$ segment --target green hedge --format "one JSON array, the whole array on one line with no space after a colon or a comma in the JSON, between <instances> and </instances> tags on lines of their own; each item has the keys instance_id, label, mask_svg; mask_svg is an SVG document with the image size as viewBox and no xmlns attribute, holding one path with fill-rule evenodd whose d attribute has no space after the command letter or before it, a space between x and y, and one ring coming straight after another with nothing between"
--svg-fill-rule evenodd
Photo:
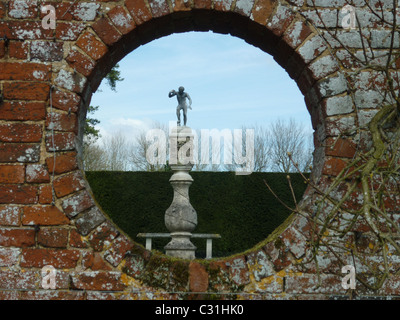
<instances>
[{"instance_id":1,"label":"green hedge","mask_svg":"<svg viewBox=\"0 0 400 320\"><path fill-rule=\"evenodd\" d=\"M254 173L245 176L237 175L231 172L191 172L194 181L189 190L191 204L197 212L198 218L198 225L194 233L218 233L223 237L213 241L213 257L227 256L249 249L264 239L291 214L275 198L269 191L263 182L264 178L285 203L292 206L293 202L286 175L282 173ZM169 182L172 172L86 172L87 178L97 201L102 208L118 226L134 240L144 245L145 240L135 237L139 232L168 232L164 224L164 213L171 203L173 196L173 191ZM291 179L297 199L300 199L305 190L306 185L299 174L291 174ZM205 257L205 239L194 239L193 243L197 246L196 257ZM169 239L154 239L153 248L163 252L163 247L168 243Z\"/></svg>"}]
</instances>

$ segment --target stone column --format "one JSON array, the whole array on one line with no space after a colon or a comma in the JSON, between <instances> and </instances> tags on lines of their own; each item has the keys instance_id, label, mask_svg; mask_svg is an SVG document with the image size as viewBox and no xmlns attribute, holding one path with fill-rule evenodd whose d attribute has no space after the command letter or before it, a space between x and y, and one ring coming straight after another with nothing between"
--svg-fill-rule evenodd
<instances>
[{"instance_id":1,"label":"stone column","mask_svg":"<svg viewBox=\"0 0 400 320\"><path fill-rule=\"evenodd\" d=\"M190 240L193 231L197 225L197 213L190 203L189 196L189 188L193 181L189 173L193 166L193 133L189 127L184 126L173 128L170 135L170 167L174 173L169 180L173 188L174 192L173 200L170 206L165 213L165 224L170 233L172 240L164 247L167 255L187 259L194 259L196 248Z\"/></svg>"}]
</instances>

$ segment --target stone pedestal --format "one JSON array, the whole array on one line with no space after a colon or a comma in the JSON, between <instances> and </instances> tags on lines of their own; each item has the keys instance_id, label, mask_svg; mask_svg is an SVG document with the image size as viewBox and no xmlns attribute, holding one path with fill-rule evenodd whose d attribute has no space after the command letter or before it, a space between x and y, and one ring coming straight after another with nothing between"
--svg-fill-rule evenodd
<instances>
[{"instance_id":1,"label":"stone pedestal","mask_svg":"<svg viewBox=\"0 0 400 320\"><path fill-rule=\"evenodd\" d=\"M187 259L194 259L196 248L190 240L193 231L197 225L197 213L190 203L189 196L189 188L193 181L189 173L193 166L193 160L191 157L192 149L190 145L193 141L193 133L189 127L177 127L172 130L170 134L170 144L176 145L175 152L172 146L170 155L170 167L174 173L169 180L173 188L174 192L173 200L170 206L165 213L165 224L170 233L172 240L164 247L167 255ZM176 161L171 161L174 156Z\"/></svg>"}]
</instances>

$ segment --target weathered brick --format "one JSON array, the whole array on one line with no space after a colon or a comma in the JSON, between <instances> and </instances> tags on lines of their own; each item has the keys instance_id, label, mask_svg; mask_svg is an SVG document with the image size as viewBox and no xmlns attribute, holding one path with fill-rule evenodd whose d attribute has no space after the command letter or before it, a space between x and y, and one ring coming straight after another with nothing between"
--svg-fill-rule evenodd
<instances>
[{"instance_id":1,"label":"weathered brick","mask_svg":"<svg viewBox=\"0 0 400 320\"><path fill-rule=\"evenodd\" d=\"M9 9L8 13L9 17L19 19L24 19L35 18L38 14L38 1L36 0L11 0L8 7Z\"/></svg>"},{"instance_id":2,"label":"weathered brick","mask_svg":"<svg viewBox=\"0 0 400 320\"><path fill-rule=\"evenodd\" d=\"M5 124L0 124L0 142L40 142L42 138L42 125L38 124L14 123L9 123Z\"/></svg>"},{"instance_id":3,"label":"weathered brick","mask_svg":"<svg viewBox=\"0 0 400 320\"><path fill-rule=\"evenodd\" d=\"M57 151L68 151L75 150L76 144L75 139L76 141L76 134L72 132L55 132L53 136L51 133L50 133L46 135L46 150L50 152Z\"/></svg>"},{"instance_id":4,"label":"weathered brick","mask_svg":"<svg viewBox=\"0 0 400 320\"><path fill-rule=\"evenodd\" d=\"M5 63L0 62L0 80L21 80L30 81L28 80L35 81L49 81L51 74L51 66L42 64L34 63L30 63L24 62L26 63L12 62L3 62Z\"/></svg>"},{"instance_id":5,"label":"weathered brick","mask_svg":"<svg viewBox=\"0 0 400 320\"><path fill-rule=\"evenodd\" d=\"M87 56L83 54L78 51L71 51L67 58L66 59L70 66L75 70L85 76L89 76L95 66L95 63Z\"/></svg>"},{"instance_id":6,"label":"weathered brick","mask_svg":"<svg viewBox=\"0 0 400 320\"><path fill-rule=\"evenodd\" d=\"M69 249L54 249L32 248L27 248L22 250L22 253L20 265L22 267L32 267L41 268L47 265L51 265L57 269L68 269L75 268L80 257L80 253L79 250Z\"/></svg>"},{"instance_id":7,"label":"weathered brick","mask_svg":"<svg viewBox=\"0 0 400 320\"><path fill-rule=\"evenodd\" d=\"M33 120L31 121L41 120L45 119L46 108L45 103L39 102L33 102L11 101L6 101L0 105L0 119L5 120Z\"/></svg>"},{"instance_id":8,"label":"weathered brick","mask_svg":"<svg viewBox=\"0 0 400 320\"><path fill-rule=\"evenodd\" d=\"M37 236L38 245L39 244L45 247L64 248L66 248L68 243L68 233L69 233L68 229L62 228L40 228L40 229Z\"/></svg>"},{"instance_id":9,"label":"weathered brick","mask_svg":"<svg viewBox=\"0 0 400 320\"><path fill-rule=\"evenodd\" d=\"M95 60L97 60L104 56L107 53L108 49L106 45L99 40L92 34L88 32L86 32L80 37L76 43L76 45L82 49L86 54Z\"/></svg>"},{"instance_id":10,"label":"weathered brick","mask_svg":"<svg viewBox=\"0 0 400 320\"><path fill-rule=\"evenodd\" d=\"M91 26L101 40L107 45L112 45L116 42L121 38L121 35L109 20L105 17L103 17Z\"/></svg>"},{"instance_id":11,"label":"weathered brick","mask_svg":"<svg viewBox=\"0 0 400 320\"><path fill-rule=\"evenodd\" d=\"M85 183L80 172L81 171L74 171L74 172L55 178L53 184L55 192L57 197L63 197L69 194L73 193L82 189L85 188Z\"/></svg>"},{"instance_id":12,"label":"weathered brick","mask_svg":"<svg viewBox=\"0 0 400 320\"><path fill-rule=\"evenodd\" d=\"M105 221L105 222L98 226L93 232L88 239L91 246L95 251L102 251L106 243L111 243L119 234L118 230L108 221Z\"/></svg>"},{"instance_id":13,"label":"weathered brick","mask_svg":"<svg viewBox=\"0 0 400 320\"><path fill-rule=\"evenodd\" d=\"M78 127L78 122L77 117L75 113L70 113L70 114L51 112L53 113L48 113L46 119L46 126L48 130L64 131L68 131L77 133Z\"/></svg>"},{"instance_id":14,"label":"weathered brick","mask_svg":"<svg viewBox=\"0 0 400 320\"><path fill-rule=\"evenodd\" d=\"M0 165L0 183L23 183L25 180L25 173L24 166L20 165Z\"/></svg>"},{"instance_id":15,"label":"weathered brick","mask_svg":"<svg viewBox=\"0 0 400 320\"><path fill-rule=\"evenodd\" d=\"M45 101L48 99L50 87L49 84L37 82L5 82L3 85L3 93L4 99L11 100L30 100Z\"/></svg>"},{"instance_id":16,"label":"weathered brick","mask_svg":"<svg viewBox=\"0 0 400 320\"><path fill-rule=\"evenodd\" d=\"M144 0L125 0L125 5L128 10L131 14L137 25L139 25L151 19L152 16L150 10L147 6Z\"/></svg>"},{"instance_id":17,"label":"weathered brick","mask_svg":"<svg viewBox=\"0 0 400 320\"><path fill-rule=\"evenodd\" d=\"M62 88L78 93L82 92L87 82L87 79L82 75L76 72L71 73L63 69L61 70L60 70L55 80L55 84Z\"/></svg>"},{"instance_id":18,"label":"weathered brick","mask_svg":"<svg viewBox=\"0 0 400 320\"><path fill-rule=\"evenodd\" d=\"M37 41L33 41L30 47L30 56L31 60L48 61L48 62L57 61L61 61L63 57L63 42Z\"/></svg>"},{"instance_id":19,"label":"weathered brick","mask_svg":"<svg viewBox=\"0 0 400 320\"><path fill-rule=\"evenodd\" d=\"M22 207L10 205L0 205L0 225L5 226L16 226L20 225L20 219L22 212Z\"/></svg>"},{"instance_id":20,"label":"weathered brick","mask_svg":"<svg viewBox=\"0 0 400 320\"><path fill-rule=\"evenodd\" d=\"M0 248L0 267L10 267L17 264L18 263L18 259L21 252L21 248Z\"/></svg>"},{"instance_id":21,"label":"weathered brick","mask_svg":"<svg viewBox=\"0 0 400 320\"><path fill-rule=\"evenodd\" d=\"M29 42L27 41L9 41L8 48L8 52L9 58L19 59L20 60L24 60L28 59L29 49Z\"/></svg>"},{"instance_id":22,"label":"weathered brick","mask_svg":"<svg viewBox=\"0 0 400 320\"><path fill-rule=\"evenodd\" d=\"M24 272L16 271L0 271L0 289L11 290L22 290L20 289L28 290L37 289L39 281L38 271L28 270Z\"/></svg>"},{"instance_id":23,"label":"weathered brick","mask_svg":"<svg viewBox=\"0 0 400 320\"><path fill-rule=\"evenodd\" d=\"M53 200L52 187L50 184L44 184L39 186L39 204L51 204Z\"/></svg>"},{"instance_id":24,"label":"weathered brick","mask_svg":"<svg viewBox=\"0 0 400 320\"><path fill-rule=\"evenodd\" d=\"M189 290L192 292L206 292L208 288L209 282L209 276L204 266L196 262L191 262L189 265Z\"/></svg>"},{"instance_id":25,"label":"weathered brick","mask_svg":"<svg viewBox=\"0 0 400 320\"><path fill-rule=\"evenodd\" d=\"M90 268L93 271L100 271L98 270L106 271L110 271L113 269L112 268L109 264L105 262L100 253L96 252L89 252L87 251L83 253L82 262L82 266L86 269Z\"/></svg>"},{"instance_id":26,"label":"weathered brick","mask_svg":"<svg viewBox=\"0 0 400 320\"><path fill-rule=\"evenodd\" d=\"M122 34L126 34L133 30L135 28L135 24L133 19L127 11L121 6L117 6L108 12L108 15L110 19L115 26Z\"/></svg>"},{"instance_id":27,"label":"weathered brick","mask_svg":"<svg viewBox=\"0 0 400 320\"><path fill-rule=\"evenodd\" d=\"M79 192L68 198L63 200L62 205L64 211L67 215L67 216L71 218L76 216L80 213L90 208L95 204L92 198L88 192L88 191L84 190L80 192Z\"/></svg>"},{"instance_id":28,"label":"weathered brick","mask_svg":"<svg viewBox=\"0 0 400 320\"><path fill-rule=\"evenodd\" d=\"M337 158L330 158L325 161L323 169L323 174L334 176L336 176L346 167L346 163L344 160Z\"/></svg>"},{"instance_id":29,"label":"weathered brick","mask_svg":"<svg viewBox=\"0 0 400 320\"><path fill-rule=\"evenodd\" d=\"M76 160L77 153L75 152L66 152L68 153L58 154L57 153L56 157L50 157L46 159L46 163L49 171L51 173L60 174L72 171L78 168L77 159Z\"/></svg>"},{"instance_id":30,"label":"weathered brick","mask_svg":"<svg viewBox=\"0 0 400 320\"><path fill-rule=\"evenodd\" d=\"M38 194L38 190L37 186L31 185L9 184L7 185L0 185L0 204L32 204L37 203Z\"/></svg>"},{"instance_id":31,"label":"weathered brick","mask_svg":"<svg viewBox=\"0 0 400 320\"><path fill-rule=\"evenodd\" d=\"M229 273L233 282L238 285L244 285L249 283L250 281L248 268L244 257L243 256L239 256L228 261L227 264L229 267Z\"/></svg>"},{"instance_id":32,"label":"weathered brick","mask_svg":"<svg viewBox=\"0 0 400 320\"><path fill-rule=\"evenodd\" d=\"M117 272L95 271L89 272L74 273L71 277L72 284L73 288L80 290L110 291L120 291L124 290L126 286L121 280L121 273Z\"/></svg>"},{"instance_id":33,"label":"weathered brick","mask_svg":"<svg viewBox=\"0 0 400 320\"><path fill-rule=\"evenodd\" d=\"M326 145L325 154L329 156L343 157L348 158L353 158L357 149L357 146L351 140L342 138L336 139L332 138L328 138L325 143Z\"/></svg>"},{"instance_id":34,"label":"weathered brick","mask_svg":"<svg viewBox=\"0 0 400 320\"><path fill-rule=\"evenodd\" d=\"M40 145L36 144L21 143L0 143L0 162L38 162L40 157Z\"/></svg>"},{"instance_id":35,"label":"weathered brick","mask_svg":"<svg viewBox=\"0 0 400 320\"><path fill-rule=\"evenodd\" d=\"M88 246L86 242L85 243L82 237L78 232L76 229L71 229L70 234L69 244L71 247L80 248L87 248Z\"/></svg>"},{"instance_id":36,"label":"weathered brick","mask_svg":"<svg viewBox=\"0 0 400 320\"><path fill-rule=\"evenodd\" d=\"M69 219L55 206L47 206L43 205L39 206L25 207L22 219L22 225L43 225L47 226L54 225L64 225L69 223Z\"/></svg>"},{"instance_id":37,"label":"weathered brick","mask_svg":"<svg viewBox=\"0 0 400 320\"><path fill-rule=\"evenodd\" d=\"M64 41L74 41L79 37L81 33L86 27L86 25L82 23L70 22L57 22L56 35L56 39L58 39Z\"/></svg>"},{"instance_id":38,"label":"weathered brick","mask_svg":"<svg viewBox=\"0 0 400 320\"><path fill-rule=\"evenodd\" d=\"M127 252L131 250L134 246L133 242L126 237L122 235L121 235L115 240L114 240L110 248L105 252L104 256L107 261L112 265L115 267L120 264L120 263L125 256Z\"/></svg>"},{"instance_id":39,"label":"weathered brick","mask_svg":"<svg viewBox=\"0 0 400 320\"><path fill-rule=\"evenodd\" d=\"M325 111L326 116L340 115L347 114L353 112L353 102L351 98L351 96L347 95L343 96L336 96L328 98L323 101L324 113Z\"/></svg>"},{"instance_id":40,"label":"weathered brick","mask_svg":"<svg viewBox=\"0 0 400 320\"><path fill-rule=\"evenodd\" d=\"M11 228L0 229L0 246L9 247L29 247L35 245L35 232L33 229Z\"/></svg>"},{"instance_id":41,"label":"weathered brick","mask_svg":"<svg viewBox=\"0 0 400 320\"><path fill-rule=\"evenodd\" d=\"M264 278L271 276L275 274L275 271L271 262L264 251L260 250L261 251L254 252L246 256L249 271L254 277L255 281L260 281Z\"/></svg>"},{"instance_id":42,"label":"weathered brick","mask_svg":"<svg viewBox=\"0 0 400 320\"><path fill-rule=\"evenodd\" d=\"M45 183L50 181L50 178L49 173L45 165L37 164L28 164L26 167L26 181L30 183Z\"/></svg>"},{"instance_id":43,"label":"weathered brick","mask_svg":"<svg viewBox=\"0 0 400 320\"><path fill-rule=\"evenodd\" d=\"M63 91L59 89L55 89L52 94L52 106L55 108L69 112L76 112L78 111L78 107L81 101L81 99L79 95L75 93L66 91Z\"/></svg>"},{"instance_id":44,"label":"weathered brick","mask_svg":"<svg viewBox=\"0 0 400 320\"><path fill-rule=\"evenodd\" d=\"M105 217L104 216L97 207L93 207L92 209L87 212L83 214L83 216L76 220L75 224L79 233L85 236L89 234L89 233L103 222L105 221Z\"/></svg>"}]
</instances>

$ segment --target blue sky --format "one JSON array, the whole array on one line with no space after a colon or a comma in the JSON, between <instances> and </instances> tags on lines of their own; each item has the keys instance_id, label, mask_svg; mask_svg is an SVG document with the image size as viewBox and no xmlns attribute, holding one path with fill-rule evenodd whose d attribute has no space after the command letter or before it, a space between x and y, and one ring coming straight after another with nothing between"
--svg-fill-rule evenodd
<instances>
[{"instance_id":1,"label":"blue sky","mask_svg":"<svg viewBox=\"0 0 400 320\"><path fill-rule=\"evenodd\" d=\"M103 136L119 131L131 138L141 130L150 128L154 121L168 125L169 121L176 121L176 97L168 98L168 92L172 89L176 90L183 85L193 100L192 110L188 110L188 125L194 129L239 129L244 125L250 126L256 124L267 126L278 118L284 119L292 117L297 121L303 123L307 130L312 132L310 117L305 105L303 96L295 83L281 67L268 54L238 38L209 32L190 32L176 34L153 41L136 49L119 62L121 74L125 81L117 83L117 92L111 91L104 81L92 98L91 104L101 108L92 116L100 120L99 127Z\"/></svg>"}]
</instances>

